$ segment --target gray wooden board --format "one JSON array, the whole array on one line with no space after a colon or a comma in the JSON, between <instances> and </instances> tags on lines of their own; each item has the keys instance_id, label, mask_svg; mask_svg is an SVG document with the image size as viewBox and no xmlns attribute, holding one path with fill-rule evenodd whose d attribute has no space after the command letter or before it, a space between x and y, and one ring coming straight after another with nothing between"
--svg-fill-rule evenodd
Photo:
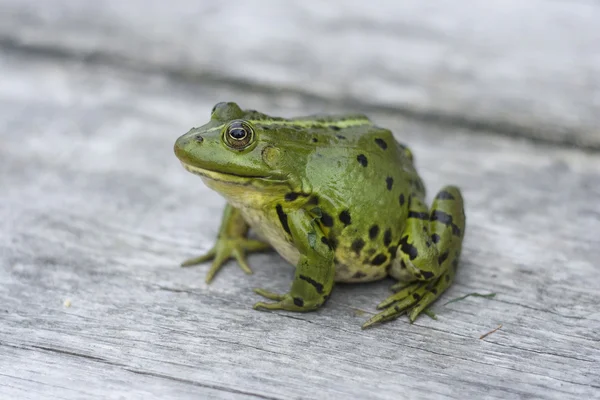
<instances>
[{"instance_id":1,"label":"gray wooden board","mask_svg":"<svg viewBox=\"0 0 600 400\"><path fill-rule=\"evenodd\" d=\"M196 79L208 76L239 83L261 84L311 94L352 104L382 106L424 119L438 119L458 126L477 126L511 135L523 135L547 141L575 144L600 149L600 2L580 0L522 0L460 1L378 0L349 2L345 0L234 0L208 1L174 0L167 1L127 0L72 1L66 0L0 0L0 46L26 48L33 51L127 64L140 69L166 70Z\"/></svg>"},{"instance_id":2,"label":"gray wooden board","mask_svg":"<svg viewBox=\"0 0 600 400\"><path fill-rule=\"evenodd\" d=\"M60 63L0 53L0 96L0 398L35 399L114 398L151 399L184 398L356 398L367 399L430 398L575 399L600 397L600 293L598 281L599 237L600 156L472 131L422 124L390 114L374 113L372 119L393 129L400 140L410 143L430 193L448 182L462 186L466 198L468 225L464 254L456 283L433 308L439 320L423 317L411 326L405 318L362 332L359 325L374 312L374 306L388 294L389 281L360 285L338 285L326 307L309 314L252 311L254 286L286 292L294 271L275 253L251 256L255 275L247 276L235 265L226 266L210 286L202 282L208 266L182 270L177 263L210 247L216 234L223 200L180 166L171 151L177 135L205 121L214 102L231 98L244 106L287 116L317 111L340 111L293 95L267 96L227 86L179 81L152 74L143 75L71 62ZM470 298L444 306L445 301L471 292L498 293L495 299ZM482 341L479 337L500 324L504 327Z\"/></svg>"}]
</instances>

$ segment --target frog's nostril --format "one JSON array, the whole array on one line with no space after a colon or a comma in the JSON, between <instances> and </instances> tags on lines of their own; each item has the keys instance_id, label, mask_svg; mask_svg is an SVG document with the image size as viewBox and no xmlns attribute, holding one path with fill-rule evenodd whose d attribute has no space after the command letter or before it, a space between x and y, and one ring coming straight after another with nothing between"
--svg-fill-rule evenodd
<instances>
[{"instance_id":1,"label":"frog's nostril","mask_svg":"<svg viewBox=\"0 0 600 400\"><path fill-rule=\"evenodd\" d=\"M194 139L197 141L195 142L202 143L204 139L203 138L201 135L197 135L193 137L195 138Z\"/></svg>"}]
</instances>

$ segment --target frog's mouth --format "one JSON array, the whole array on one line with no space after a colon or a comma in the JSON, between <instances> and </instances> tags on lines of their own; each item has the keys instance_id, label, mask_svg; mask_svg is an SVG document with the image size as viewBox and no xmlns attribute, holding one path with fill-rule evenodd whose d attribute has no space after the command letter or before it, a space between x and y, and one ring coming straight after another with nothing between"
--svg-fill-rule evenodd
<instances>
[{"instance_id":1,"label":"frog's mouth","mask_svg":"<svg viewBox=\"0 0 600 400\"><path fill-rule=\"evenodd\" d=\"M211 180L225 183L229 184L244 185L249 185L254 182L261 181L274 181L268 177L262 176L245 176L228 173L223 173L205 169L195 166L186 163L182 161L181 163L186 170L194 174Z\"/></svg>"}]
</instances>

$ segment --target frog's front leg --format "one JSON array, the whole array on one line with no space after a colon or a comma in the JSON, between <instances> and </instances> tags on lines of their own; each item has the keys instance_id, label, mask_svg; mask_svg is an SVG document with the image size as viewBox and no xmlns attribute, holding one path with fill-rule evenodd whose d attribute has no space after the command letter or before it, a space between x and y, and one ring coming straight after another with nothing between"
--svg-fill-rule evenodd
<instances>
[{"instance_id":1,"label":"frog's front leg","mask_svg":"<svg viewBox=\"0 0 600 400\"><path fill-rule=\"evenodd\" d=\"M397 253L399 260L390 270L390 275L410 281L391 287L398 291L379 304L378 309L385 309L366 322L363 328L398 317L408 311L410 321L413 322L419 314L438 298L452 283L457 269L465 228L465 220L462 196L458 188L450 186L440 190L433 203L431 212L428 212L427 207L418 199L411 199L406 226Z\"/></svg>"},{"instance_id":2,"label":"frog's front leg","mask_svg":"<svg viewBox=\"0 0 600 400\"><path fill-rule=\"evenodd\" d=\"M266 250L270 248L269 244L261 241L248 239L247 236L249 230L249 226L243 218L240 211L229 204L227 204L223 213L221 225L215 245L204 255L186 260L181 265L185 267L196 265L209 260L213 259L212 265L205 279L206 283L210 282L218 271L231 256L237 260L242 270L248 274L252 274L252 271L248 265L246 258L247 253L262 251Z\"/></svg>"},{"instance_id":3,"label":"frog's front leg","mask_svg":"<svg viewBox=\"0 0 600 400\"><path fill-rule=\"evenodd\" d=\"M314 310L323 304L329 296L334 284L335 268L333 260L334 256L333 251L327 239L319 226L307 212L301 209L286 215L290 235L295 247L300 253L300 257L296 267L295 277L292 283L290 292L282 295L273 293L262 289L255 289L256 293L276 302L272 303L259 302L254 305L254 309L267 309L274 310L278 309L302 312Z\"/></svg>"}]
</instances>

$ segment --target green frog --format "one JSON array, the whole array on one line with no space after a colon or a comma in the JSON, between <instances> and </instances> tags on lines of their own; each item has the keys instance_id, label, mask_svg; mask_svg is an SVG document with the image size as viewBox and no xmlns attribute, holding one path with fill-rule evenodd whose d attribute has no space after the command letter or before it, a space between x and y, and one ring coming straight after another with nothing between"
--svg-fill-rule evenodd
<instances>
[{"instance_id":1,"label":"green frog","mask_svg":"<svg viewBox=\"0 0 600 400\"><path fill-rule=\"evenodd\" d=\"M399 282L391 286L393 293L376 307L381 311L364 323L363 328L394 319L406 313L411 323L451 285L456 274L465 228L465 218L461 191L455 186L444 187L436 195L430 208L425 204L425 187L415 168L412 151L396 141L391 131L377 126L365 115L309 116L289 119L270 116L254 110L243 110L234 102L220 102L213 107L209 123L193 129L177 139L173 150L186 170L201 177L207 186L221 194L227 201L216 243L206 254L186 261L181 265L189 266L213 260L206 278L208 284L227 259L234 258L245 273L252 273L247 261L248 253L274 249L287 261L297 267L289 293L281 294L255 288L256 293L269 300L255 303L254 309L281 310L305 312L317 309L328 300L335 282L368 282L382 279L389 275ZM257 238L248 237L250 228L257 233Z\"/></svg>"}]
</instances>

